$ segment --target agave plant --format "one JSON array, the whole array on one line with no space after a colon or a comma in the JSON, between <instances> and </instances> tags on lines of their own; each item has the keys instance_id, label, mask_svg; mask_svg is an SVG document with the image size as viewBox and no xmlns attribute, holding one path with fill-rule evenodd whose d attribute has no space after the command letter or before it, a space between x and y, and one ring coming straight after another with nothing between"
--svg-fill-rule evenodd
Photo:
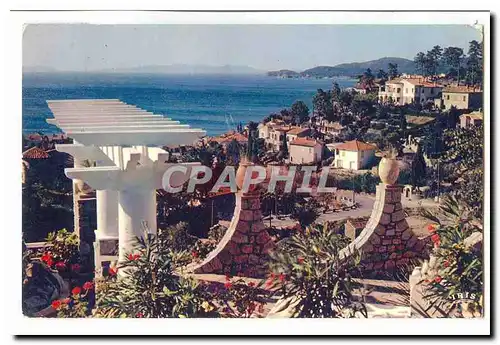
<instances>
[{"instance_id":1,"label":"agave plant","mask_svg":"<svg viewBox=\"0 0 500 345\"><path fill-rule=\"evenodd\" d=\"M353 294L354 283L352 277L360 262L360 253L354 253L346 259L339 256L340 250L348 245L349 239L341 235L336 234L334 230L324 226L324 228L307 228L304 233L299 233L280 242L277 249L271 255L269 266L272 272L268 287L277 286L282 288L278 290L282 295L283 299L287 301L279 311L291 307L293 317L304 317L311 318L330 317L334 318L347 317L354 317L360 314L367 318L367 311L363 302L357 300Z\"/></svg>"}]
</instances>

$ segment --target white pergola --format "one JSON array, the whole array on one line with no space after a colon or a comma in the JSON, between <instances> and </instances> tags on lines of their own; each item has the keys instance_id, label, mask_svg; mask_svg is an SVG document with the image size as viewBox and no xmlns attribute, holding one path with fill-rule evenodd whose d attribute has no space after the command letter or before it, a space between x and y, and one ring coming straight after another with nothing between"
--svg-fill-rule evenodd
<instances>
[{"instance_id":1,"label":"white pergola","mask_svg":"<svg viewBox=\"0 0 500 345\"><path fill-rule=\"evenodd\" d=\"M102 241L119 240L119 261L124 260L136 236L142 236L145 228L154 233L157 229L156 214L156 189L162 189L162 177L169 166L168 153L160 147L167 145L189 145L204 136L206 132L155 114L125 103L117 99L87 99L83 100L51 100L46 102L54 115L54 119L47 119L47 122L57 126L74 140L74 144L55 145L58 151L65 152L74 156L75 167L65 169L66 176L74 180L81 180L96 190L97 208L96 252L96 267L101 265L102 260L99 249ZM176 177L172 184L182 184L191 176L188 163L188 174ZM86 160L93 163L89 166L83 166Z\"/></svg>"}]
</instances>

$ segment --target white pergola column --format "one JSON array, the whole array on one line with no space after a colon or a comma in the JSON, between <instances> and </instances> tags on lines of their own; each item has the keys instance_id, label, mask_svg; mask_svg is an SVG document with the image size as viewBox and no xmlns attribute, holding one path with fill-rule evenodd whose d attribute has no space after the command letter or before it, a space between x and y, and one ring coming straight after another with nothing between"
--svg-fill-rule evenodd
<instances>
[{"instance_id":1,"label":"white pergola column","mask_svg":"<svg viewBox=\"0 0 500 345\"><path fill-rule=\"evenodd\" d=\"M101 238L118 237L118 191L108 190L97 190L96 193L97 225L98 236Z\"/></svg>"},{"instance_id":2,"label":"white pergola column","mask_svg":"<svg viewBox=\"0 0 500 345\"><path fill-rule=\"evenodd\" d=\"M156 191L152 190L136 188L119 191L118 204L119 234L119 262L125 261L128 253L132 252L136 242L136 237L143 237L145 226L149 232L155 234L157 230L156 207Z\"/></svg>"}]
</instances>

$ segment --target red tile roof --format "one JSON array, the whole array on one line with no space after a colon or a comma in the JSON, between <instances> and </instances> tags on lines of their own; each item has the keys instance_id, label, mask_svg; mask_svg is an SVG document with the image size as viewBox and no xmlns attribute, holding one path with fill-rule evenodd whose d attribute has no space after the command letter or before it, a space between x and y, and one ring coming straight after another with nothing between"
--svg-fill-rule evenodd
<instances>
[{"instance_id":1,"label":"red tile roof","mask_svg":"<svg viewBox=\"0 0 500 345\"><path fill-rule=\"evenodd\" d=\"M23 152L23 159L45 159L49 158L49 154L45 151L37 147L33 147Z\"/></svg>"},{"instance_id":2,"label":"red tile roof","mask_svg":"<svg viewBox=\"0 0 500 345\"><path fill-rule=\"evenodd\" d=\"M468 86L464 86L462 85L460 86L449 86L443 89L443 92L452 93L477 93L482 92L482 90L478 88Z\"/></svg>"},{"instance_id":3,"label":"red tile roof","mask_svg":"<svg viewBox=\"0 0 500 345\"><path fill-rule=\"evenodd\" d=\"M292 145L305 146L310 147L314 147L319 144L319 145L322 144L318 141L314 139L306 138L296 138L289 144Z\"/></svg>"},{"instance_id":4,"label":"red tile roof","mask_svg":"<svg viewBox=\"0 0 500 345\"><path fill-rule=\"evenodd\" d=\"M307 128L295 127L293 128L286 133L288 134L297 135L307 131L310 130Z\"/></svg>"},{"instance_id":5,"label":"red tile roof","mask_svg":"<svg viewBox=\"0 0 500 345\"><path fill-rule=\"evenodd\" d=\"M406 79L402 79L403 82L404 80L416 86L433 87L441 87L443 86L434 82L429 81L422 78L408 78Z\"/></svg>"},{"instance_id":6,"label":"red tile roof","mask_svg":"<svg viewBox=\"0 0 500 345\"><path fill-rule=\"evenodd\" d=\"M244 135L240 133L236 132L230 132L221 135L217 137L212 138L210 141L214 141L220 144L225 143L231 142L234 139L239 142L247 142L248 138Z\"/></svg>"},{"instance_id":7,"label":"red tile roof","mask_svg":"<svg viewBox=\"0 0 500 345\"><path fill-rule=\"evenodd\" d=\"M378 148L374 145L369 144L356 140L352 140L354 141L349 141L344 143L337 146L336 149L350 151L359 151L374 150Z\"/></svg>"}]
</instances>

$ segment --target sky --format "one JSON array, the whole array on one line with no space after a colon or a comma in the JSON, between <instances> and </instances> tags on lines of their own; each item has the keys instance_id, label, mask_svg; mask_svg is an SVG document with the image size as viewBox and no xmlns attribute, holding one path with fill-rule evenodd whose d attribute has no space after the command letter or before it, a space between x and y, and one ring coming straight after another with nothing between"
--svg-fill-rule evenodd
<instances>
[{"instance_id":1,"label":"sky","mask_svg":"<svg viewBox=\"0 0 500 345\"><path fill-rule=\"evenodd\" d=\"M294 25L96 25L74 24L31 24L26 27L23 36L23 63L25 67L41 66L63 71L93 71L112 68L126 68L144 65L170 65L175 64L220 66L225 65L249 66L263 71L282 69L302 70L321 65L332 66L341 63L369 61L383 57L401 57L411 59L420 51L427 51L435 45L462 47L466 53L469 40L480 40L480 33L471 27L459 25Z\"/></svg>"}]
</instances>

